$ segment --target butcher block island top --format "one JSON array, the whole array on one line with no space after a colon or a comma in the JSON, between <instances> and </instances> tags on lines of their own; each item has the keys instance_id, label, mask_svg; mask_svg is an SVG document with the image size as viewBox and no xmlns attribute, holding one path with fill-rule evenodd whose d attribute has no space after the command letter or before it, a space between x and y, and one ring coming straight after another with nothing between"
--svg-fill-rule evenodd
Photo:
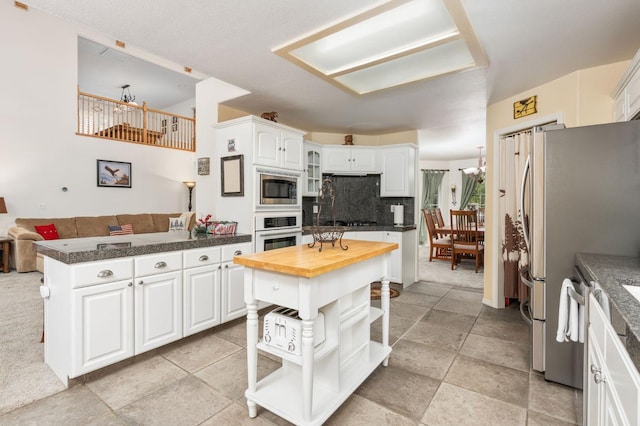
<instances>
[{"instance_id":1,"label":"butcher block island top","mask_svg":"<svg viewBox=\"0 0 640 426\"><path fill-rule=\"evenodd\" d=\"M307 278L312 278L358 262L372 258L399 248L398 244L393 243L353 240L342 240L343 246L348 246L347 250L341 249L337 243L334 248L329 244L324 243L322 251L318 251L318 246L310 248L307 244L234 257L234 262L251 268L270 271Z\"/></svg>"},{"instance_id":2,"label":"butcher block island top","mask_svg":"<svg viewBox=\"0 0 640 426\"><path fill-rule=\"evenodd\" d=\"M318 426L324 423L379 365L387 366L392 349L389 344L389 263L392 251L399 248L397 243L343 240L341 245L349 247L344 251L339 245L324 244L321 252L317 246L300 245L233 257L235 263L245 266L244 294L247 307L247 359L248 387L245 393L250 418L255 417L260 406L296 425ZM282 367L258 381L258 349L282 359ZM380 280L381 284L380 308L370 305L370 283ZM276 309L264 317L262 334L259 330L258 311L259 303L274 304ZM371 323L380 321L382 332L379 340L371 340Z\"/></svg>"}]
</instances>

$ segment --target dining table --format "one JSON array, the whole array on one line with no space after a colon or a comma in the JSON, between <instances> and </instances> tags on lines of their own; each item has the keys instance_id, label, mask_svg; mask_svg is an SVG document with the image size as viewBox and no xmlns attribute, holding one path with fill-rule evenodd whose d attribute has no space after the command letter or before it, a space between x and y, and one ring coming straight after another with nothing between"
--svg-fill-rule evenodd
<instances>
[{"instance_id":1,"label":"dining table","mask_svg":"<svg viewBox=\"0 0 640 426\"><path fill-rule=\"evenodd\" d=\"M456 232L455 231L451 225L449 225L445 224L445 226L436 228L436 232L442 236L454 234ZM484 240L485 229L485 225L479 225L477 228L479 239Z\"/></svg>"}]
</instances>

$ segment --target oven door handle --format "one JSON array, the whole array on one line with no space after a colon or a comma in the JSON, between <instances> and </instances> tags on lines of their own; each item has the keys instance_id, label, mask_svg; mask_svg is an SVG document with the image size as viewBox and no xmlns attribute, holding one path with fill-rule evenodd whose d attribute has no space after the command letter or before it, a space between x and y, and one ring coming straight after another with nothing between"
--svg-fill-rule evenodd
<instances>
[{"instance_id":1,"label":"oven door handle","mask_svg":"<svg viewBox=\"0 0 640 426\"><path fill-rule=\"evenodd\" d=\"M258 233L257 235L262 238L265 237L279 236L299 233L303 232L301 230L297 230L293 229L294 230L289 230L277 232L265 233Z\"/></svg>"}]
</instances>

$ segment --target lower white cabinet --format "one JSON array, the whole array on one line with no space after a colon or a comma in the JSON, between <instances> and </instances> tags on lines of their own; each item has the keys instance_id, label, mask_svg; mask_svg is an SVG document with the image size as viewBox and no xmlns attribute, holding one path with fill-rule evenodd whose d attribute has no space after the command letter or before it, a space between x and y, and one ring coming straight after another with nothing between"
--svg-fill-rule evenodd
<instances>
[{"instance_id":1,"label":"lower white cabinet","mask_svg":"<svg viewBox=\"0 0 640 426\"><path fill-rule=\"evenodd\" d=\"M66 264L45 256L45 284L43 289L45 322L45 361L67 386L68 380L150 350L247 314L244 299L244 267L232 263L233 255L251 253L252 243L237 244L75 264Z\"/></svg>"},{"instance_id":2,"label":"lower white cabinet","mask_svg":"<svg viewBox=\"0 0 640 426\"><path fill-rule=\"evenodd\" d=\"M233 256L252 253L252 247L251 243L243 243L224 246L222 249L222 278L222 293L221 308L222 322L226 322L240 317L246 315L247 311L246 305L244 299L244 266L233 263Z\"/></svg>"},{"instance_id":3,"label":"lower white cabinet","mask_svg":"<svg viewBox=\"0 0 640 426\"><path fill-rule=\"evenodd\" d=\"M71 347L70 376L75 377L80 375L125 359L134 355L133 314L133 287L131 279L83 287L71 291L71 310L72 338L70 342ZM45 343L48 348L60 342L48 342L57 335L48 333Z\"/></svg>"},{"instance_id":4,"label":"lower white cabinet","mask_svg":"<svg viewBox=\"0 0 640 426\"><path fill-rule=\"evenodd\" d=\"M586 387L584 394L584 400L586 408L585 425L640 425L640 375L631 360L627 352L595 297L591 294L589 298L589 312L587 357L588 361L585 365Z\"/></svg>"}]
</instances>

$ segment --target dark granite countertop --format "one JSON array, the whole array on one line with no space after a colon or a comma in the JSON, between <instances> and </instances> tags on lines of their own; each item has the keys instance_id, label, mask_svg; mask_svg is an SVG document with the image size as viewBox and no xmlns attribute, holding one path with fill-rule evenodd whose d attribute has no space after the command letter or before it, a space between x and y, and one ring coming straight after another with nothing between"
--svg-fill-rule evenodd
<instances>
[{"instance_id":1,"label":"dark granite countertop","mask_svg":"<svg viewBox=\"0 0 640 426\"><path fill-rule=\"evenodd\" d=\"M413 230L417 229L416 224L410 225L404 225L400 226L390 225L375 225L353 226L348 226L345 228L349 228L349 232L379 231L400 232L404 232ZM303 229L303 235L307 235L313 233L308 229L304 229L308 226L304 226Z\"/></svg>"},{"instance_id":2,"label":"dark granite countertop","mask_svg":"<svg viewBox=\"0 0 640 426\"><path fill-rule=\"evenodd\" d=\"M189 232L171 232L151 233L130 235L80 238L53 240L34 242L37 252L67 264L71 264L165 252L239 243L253 241L250 234L221 235L197 235L193 238Z\"/></svg>"},{"instance_id":3,"label":"dark granite countertop","mask_svg":"<svg viewBox=\"0 0 640 426\"><path fill-rule=\"evenodd\" d=\"M609 298L613 317L615 309L624 322L626 327L625 336L620 337L637 369L640 370L640 303L621 285L629 285L640 286L640 258L620 256L593 254L577 254L576 258L579 266L598 282Z\"/></svg>"}]
</instances>

